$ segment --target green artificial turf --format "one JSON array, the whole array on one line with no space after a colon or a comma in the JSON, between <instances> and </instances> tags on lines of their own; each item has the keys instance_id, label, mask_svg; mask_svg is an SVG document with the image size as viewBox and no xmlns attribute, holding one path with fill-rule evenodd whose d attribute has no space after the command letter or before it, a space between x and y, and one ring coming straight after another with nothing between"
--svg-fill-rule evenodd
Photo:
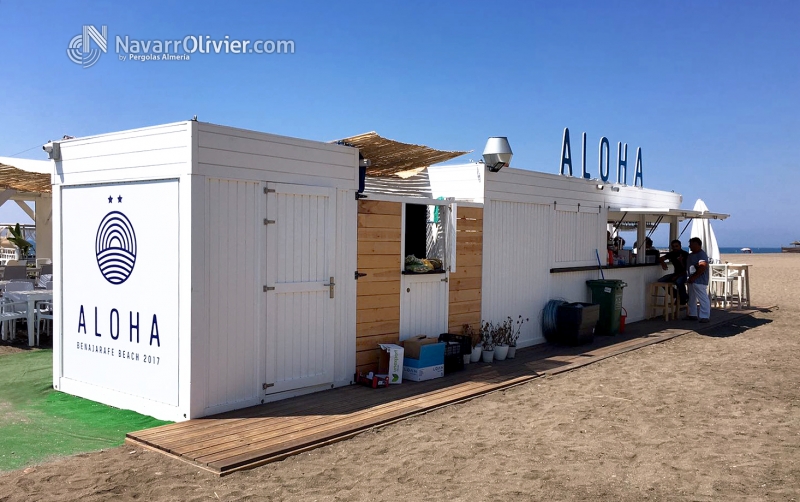
<instances>
[{"instance_id":1,"label":"green artificial turf","mask_svg":"<svg viewBox=\"0 0 800 502\"><path fill-rule=\"evenodd\" d=\"M56 457L118 446L123 443L126 433L170 423L130 411L118 409L56 391L52 387L52 350L39 350L28 352L0 355L0 471L15 469Z\"/></svg>"}]
</instances>

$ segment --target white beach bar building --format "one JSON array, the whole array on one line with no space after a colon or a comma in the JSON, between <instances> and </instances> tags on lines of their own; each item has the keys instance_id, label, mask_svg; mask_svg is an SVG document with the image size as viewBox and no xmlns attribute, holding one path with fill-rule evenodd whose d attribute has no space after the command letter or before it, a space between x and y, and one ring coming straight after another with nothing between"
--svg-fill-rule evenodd
<instances>
[{"instance_id":1,"label":"white beach bar building","mask_svg":"<svg viewBox=\"0 0 800 502\"><path fill-rule=\"evenodd\" d=\"M680 209L681 196L675 193L510 168L490 173L482 163L430 167L412 178L395 178L387 185L418 187L404 191L368 183L364 193L359 192L359 155L376 160L387 143L361 136L362 147L309 141L191 121L58 142L53 178L54 320L54 387L58 390L168 420L181 421L353 383L354 371L376 370L380 343L396 343L414 334L460 333L461 326L522 315L532 320L524 326L519 347L544 342L538 317L549 299L590 300L586 280L600 278L596 252L605 253L607 222L637 222L640 243L648 222L669 222L671 236L677 236L678 222L687 217L713 217ZM660 267L639 265L604 269L605 277L625 280L624 302L630 322L645 318L645 286L663 273ZM405 275L404 258L414 249L435 249L445 263L437 275ZM426 159L452 158L463 153L428 150ZM431 228L448 237L439 245L430 247Z\"/></svg>"},{"instance_id":2,"label":"white beach bar building","mask_svg":"<svg viewBox=\"0 0 800 502\"><path fill-rule=\"evenodd\" d=\"M60 142L60 159L56 160L53 182L55 273L54 388L65 392L169 420L183 420L261 403L274 394L286 395L295 389L314 390L351 383L355 361L355 280L341 280L355 271L355 193L358 183L358 150L349 147L294 139L190 121Z\"/></svg>"}]
</instances>

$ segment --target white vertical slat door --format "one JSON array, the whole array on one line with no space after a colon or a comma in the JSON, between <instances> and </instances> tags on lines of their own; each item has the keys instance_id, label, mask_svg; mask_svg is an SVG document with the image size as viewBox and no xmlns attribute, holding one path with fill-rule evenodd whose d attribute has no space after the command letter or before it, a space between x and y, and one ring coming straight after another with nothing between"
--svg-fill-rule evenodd
<instances>
[{"instance_id":1,"label":"white vertical slat door","mask_svg":"<svg viewBox=\"0 0 800 502\"><path fill-rule=\"evenodd\" d=\"M267 327L266 359L267 393L283 392L333 382L334 360L334 301L331 297L330 279L334 275L335 249L335 191L329 188L283 184L268 184L267 205Z\"/></svg>"},{"instance_id":2,"label":"white vertical slat door","mask_svg":"<svg viewBox=\"0 0 800 502\"><path fill-rule=\"evenodd\" d=\"M405 340L417 335L426 335L430 337L437 337L448 330L448 283L446 282L447 274L409 274L403 275L401 297L400 341Z\"/></svg>"}]
</instances>

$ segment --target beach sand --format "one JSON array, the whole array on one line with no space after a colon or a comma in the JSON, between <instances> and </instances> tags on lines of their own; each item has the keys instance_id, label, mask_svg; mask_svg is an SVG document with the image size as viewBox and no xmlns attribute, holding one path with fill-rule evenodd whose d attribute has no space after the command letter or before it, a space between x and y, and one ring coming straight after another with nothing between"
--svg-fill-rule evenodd
<instances>
[{"instance_id":1,"label":"beach sand","mask_svg":"<svg viewBox=\"0 0 800 502\"><path fill-rule=\"evenodd\" d=\"M726 255L727 261L751 264L753 301L758 306L778 305L777 309L745 318L735 325L715 330L712 335L690 334L553 377L546 378L417 417L266 466L220 478L161 454L128 446L56 460L0 475L0 501L65 500L304 500L536 500L559 501L613 500L630 501L653 500L800 500L800 279L800 254Z\"/></svg>"}]
</instances>

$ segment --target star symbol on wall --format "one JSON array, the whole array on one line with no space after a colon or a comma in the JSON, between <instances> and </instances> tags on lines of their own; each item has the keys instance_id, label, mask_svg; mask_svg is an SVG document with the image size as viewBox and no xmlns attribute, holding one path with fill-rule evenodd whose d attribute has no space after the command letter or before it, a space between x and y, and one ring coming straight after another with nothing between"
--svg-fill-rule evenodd
<instances>
[{"instance_id":1,"label":"star symbol on wall","mask_svg":"<svg viewBox=\"0 0 800 502\"><path fill-rule=\"evenodd\" d=\"M118 203L121 203L122 201L122 196L120 196L122 195L118 196Z\"/></svg>"},{"instance_id":2,"label":"star symbol on wall","mask_svg":"<svg viewBox=\"0 0 800 502\"><path fill-rule=\"evenodd\" d=\"M109 196L108 201L110 203L112 203L113 199L113 197L111 196Z\"/></svg>"}]
</instances>

